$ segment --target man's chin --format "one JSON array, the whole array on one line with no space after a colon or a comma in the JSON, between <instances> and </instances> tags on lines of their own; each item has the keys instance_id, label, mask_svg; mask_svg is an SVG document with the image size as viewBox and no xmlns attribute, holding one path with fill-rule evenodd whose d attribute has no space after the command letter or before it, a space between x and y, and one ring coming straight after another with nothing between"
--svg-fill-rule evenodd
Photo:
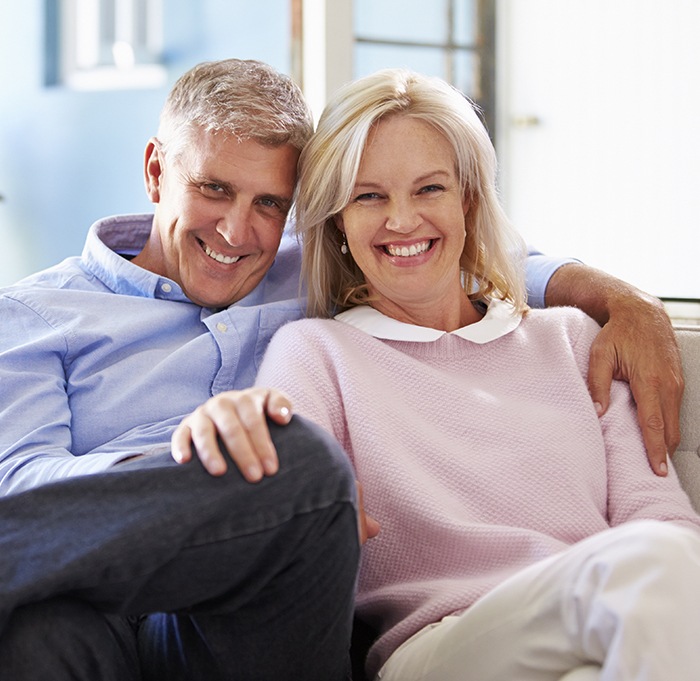
<instances>
[{"instance_id":1,"label":"man's chin","mask_svg":"<svg viewBox=\"0 0 700 681\"><path fill-rule=\"evenodd\" d=\"M216 287L213 283L209 282L209 285L203 285L184 291L186 296L194 303L202 307L219 309L228 307L234 303L239 301L251 292L252 288L247 285L244 287L229 287L225 290Z\"/></svg>"}]
</instances>

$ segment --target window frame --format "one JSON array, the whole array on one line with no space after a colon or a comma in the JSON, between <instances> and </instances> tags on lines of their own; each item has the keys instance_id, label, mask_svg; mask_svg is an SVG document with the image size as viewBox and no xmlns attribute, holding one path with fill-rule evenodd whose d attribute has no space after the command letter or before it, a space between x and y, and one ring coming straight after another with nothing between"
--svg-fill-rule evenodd
<instances>
[{"instance_id":1,"label":"window frame","mask_svg":"<svg viewBox=\"0 0 700 681\"><path fill-rule=\"evenodd\" d=\"M46 0L46 50L45 85L62 86L75 90L100 90L161 87L166 82L167 72L162 62L163 46L163 0Z\"/></svg>"}]
</instances>

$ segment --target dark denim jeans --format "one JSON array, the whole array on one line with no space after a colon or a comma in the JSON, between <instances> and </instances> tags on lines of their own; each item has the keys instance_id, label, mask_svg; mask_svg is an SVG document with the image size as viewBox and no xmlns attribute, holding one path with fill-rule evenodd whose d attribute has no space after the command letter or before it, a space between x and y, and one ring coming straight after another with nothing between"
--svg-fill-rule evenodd
<instances>
[{"instance_id":1,"label":"dark denim jeans","mask_svg":"<svg viewBox=\"0 0 700 681\"><path fill-rule=\"evenodd\" d=\"M279 473L256 484L247 483L235 469L218 479L208 475L198 462L177 466L167 454L134 460L103 474L75 478L0 500L0 679L111 681L243 680L338 681L346 678L352 618L353 593L359 554L353 472L341 447L319 429L295 416L290 426L270 426L280 460Z\"/></svg>"}]
</instances>

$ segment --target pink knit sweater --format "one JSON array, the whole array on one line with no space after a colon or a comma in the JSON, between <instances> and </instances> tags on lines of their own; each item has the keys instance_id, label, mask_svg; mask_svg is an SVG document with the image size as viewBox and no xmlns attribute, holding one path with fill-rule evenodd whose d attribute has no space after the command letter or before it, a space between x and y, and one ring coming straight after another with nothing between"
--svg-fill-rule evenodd
<instances>
[{"instance_id":1,"label":"pink knit sweater","mask_svg":"<svg viewBox=\"0 0 700 681\"><path fill-rule=\"evenodd\" d=\"M648 465L627 384L614 382L611 407L602 419L597 417L585 384L589 349L599 327L576 309L530 311L515 330L482 346L451 334L428 343L380 340L338 320L305 320L288 324L277 333L268 349L256 383L281 389L291 396L296 412L310 418L335 435L351 457L363 488L366 510L381 523L381 533L364 546L357 596L357 613L380 628L382 634L370 653L367 670L373 675L400 644L424 626L465 608L513 573L607 527L641 518L675 520L700 528L700 521L672 470L667 478L655 477Z\"/></svg>"}]
</instances>

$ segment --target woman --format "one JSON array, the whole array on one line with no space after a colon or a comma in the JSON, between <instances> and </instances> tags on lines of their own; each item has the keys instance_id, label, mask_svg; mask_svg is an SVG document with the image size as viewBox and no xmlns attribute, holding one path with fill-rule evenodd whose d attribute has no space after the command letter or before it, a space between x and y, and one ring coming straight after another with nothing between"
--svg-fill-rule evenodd
<instances>
[{"instance_id":1,"label":"woman","mask_svg":"<svg viewBox=\"0 0 700 681\"><path fill-rule=\"evenodd\" d=\"M599 326L576 310L527 311L518 260L522 249L499 208L495 186L495 157L488 136L469 101L445 82L391 69L344 87L328 106L301 158L297 218L305 243L304 268L311 312L324 318L291 323L278 332L269 347L256 383L281 389L291 397L297 412L321 424L344 445L354 464L368 512L380 522L382 532L364 546L356 611L381 632L368 658L367 671L383 681L440 680L661 679L695 679L700 658L694 638L700 624L700 522L672 471L663 479L649 469L628 388L617 382L608 412L599 420L585 385L588 352Z\"/></svg>"}]
</instances>

